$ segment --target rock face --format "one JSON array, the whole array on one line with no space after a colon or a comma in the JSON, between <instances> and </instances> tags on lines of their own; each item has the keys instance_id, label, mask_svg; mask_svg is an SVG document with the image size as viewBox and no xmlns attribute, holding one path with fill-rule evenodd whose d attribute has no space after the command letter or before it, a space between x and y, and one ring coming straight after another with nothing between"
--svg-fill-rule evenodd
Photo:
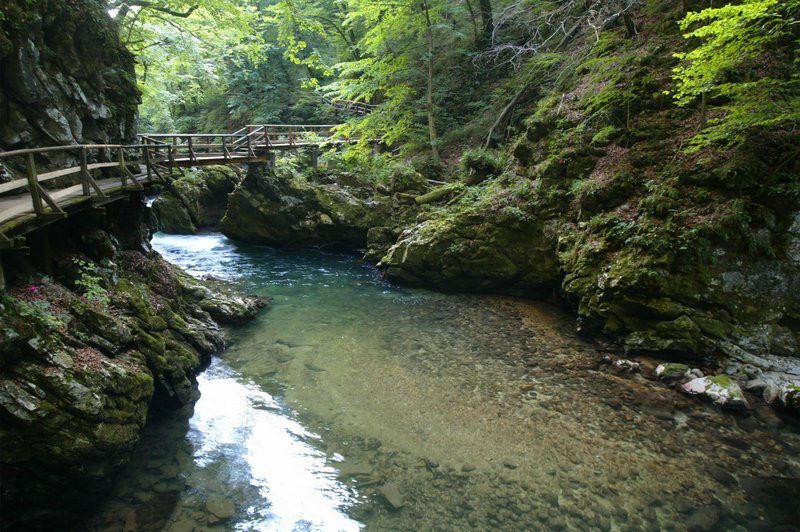
<instances>
[{"instance_id":1,"label":"rock face","mask_svg":"<svg viewBox=\"0 0 800 532\"><path fill-rule=\"evenodd\" d=\"M97 143L132 142L135 138L139 94L136 87L132 56L119 41L117 27L108 16L106 3L101 0L79 0L71 2L29 2L22 0L10 0L3 3L3 16L0 20L0 148L5 149L92 142Z\"/></svg>"},{"instance_id":2,"label":"rock face","mask_svg":"<svg viewBox=\"0 0 800 532\"><path fill-rule=\"evenodd\" d=\"M263 165L251 165L245 178L230 197L226 214L221 223L221 230L228 237L239 240L270 245L315 246L344 249L366 248L368 231L371 227L383 225L391 213L391 203L388 198L378 196L371 187L332 182L311 182L300 179L282 178Z\"/></svg>"},{"instance_id":3,"label":"rock face","mask_svg":"<svg viewBox=\"0 0 800 532\"><path fill-rule=\"evenodd\" d=\"M19 273L8 291L0 295L0 434L0 463L3 471L2 500L5 521L13 524L16 511L36 509L38 504L68 514L94 501L70 499L71 487L78 485L101 494L137 440L151 408L191 404L197 397L195 375L224 347L224 334L211 315L222 321L240 321L254 316L265 304L255 297L234 297L209 289L140 245L127 249L121 242L132 241L120 232L126 221L138 224L141 218L120 204L110 204L109 213L115 235L99 227L69 227L69 221L51 227L51 242L58 242L55 278ZM25 267L18 263L12 272L35 271L36 264Z\"/></svg>"},{"instance_id":4,"label":"rock face","mask_svg":"<svg viewBox=\"0 0 800 532\"><path fill-rule=\"evenodd\" d=\"M546 222L534 221L521 224L510 219L490 220L468 213L464 213L447 220L431 219L403 232L381 262L389 280L416 285L430 285L449 290L500 290L531 295L543 293L557 283L560 275L557 262L555 230Z\"/></svg>"},{"instance_id":5,"label":"rock face","mask_svg":"<svg viewBox=\"0 0 800 532\"><path fill-rule=\"evenodd\" d=\"M154 201L152 207L158 230L168 233L183 234L194 234L201 229L214 229L218 227L227 207L228 195L233 192L240 179L237 169L230 166L210 166L188 172L182 177L171 183L169 188Z\"/></svg>"}]
</instances>

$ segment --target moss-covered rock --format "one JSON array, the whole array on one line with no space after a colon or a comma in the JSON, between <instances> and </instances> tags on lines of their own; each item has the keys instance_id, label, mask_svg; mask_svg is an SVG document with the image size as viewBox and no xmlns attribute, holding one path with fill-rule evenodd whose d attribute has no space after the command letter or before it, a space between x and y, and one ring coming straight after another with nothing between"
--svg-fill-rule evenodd
<instances>
[{"instance_id":1,"label":"moss-covered rock","mask_svg":"<svg viewBox=\"0 0 800 532\"><path fill-rule=\"evenodd\" d=\"M738 384L727 375L715 375L694 379L681 386L681 390L690 395L696 395L710 401L719 406L727 408L737 409L746 408L749 406L744 394Z\"/></svg>"},{"instance_id":2,"label":"moss-covered rock","mask_svg":"<svg viewBox=\"0 0 800 532\"><path fill-rule=\"evenodd\" d=\"M61 261L76 267L62 269L59 278L16 279L10 290L0 294L0 439L0 459L4 480L3 495L4 519L14 517L8 508L33 509L46 499L49 511L71 512L93 502L88 498L74 499L69 493L103 492L137 441L151 409L188 404L198 398L195 376L224 346L224 334L209 313L222 321L239 322L251 317L266 304L261 298L235 296L207 287L171 265L154 252L114 249L115 262L95 263L83 253L97 241L118 242L114 236L99 234L96 228L91 239L74 241L82 248L70 249L65 239L58 253L72 253ZM62 495L54 502L51 495L55 489ZM70 489L80 484L80 491Z\"/></svg>"},{"instance_id":3,"label":"moss-covered rock","mask_svg":"<svg viewBox=\"0 0 800 532\"><path fill-rule=\"evenodd\" d=\"M467 211L450 219L429 219L402 233L397 242L390 248L380 264L389 280L418 285L430 285L449 290L498 290L529 294L544 293L556 286L560 277L555 250L555 231L550 223L535 220L522 222L522 227L516 227L518 220L507 220L514 228L481 220Z\"/></svg>"},{"instance_id":4,"label":"moss-covered rock","mask_svg":"<svg viewBox=\"0 0 800 532\"><path fill-rule=\"evenodd\" d=\"M311 182L301 178L281 178L265 166L251 165L247 175L231 196L226 214L221 223L221 231L231 238L244 241L276 245L309 246L354 249L366 247L368 230L372 227L384 225L392 212L391 198L381 195L370 185L349 186L337 183Z\"/></svg>"},{"instance_id":5,"label":"moss-covered rock","mask_svg":"<svg viewBox=\"0 0 800 532\"><path fill-rule=\"evenodd\" d=\"M656 367L655 372L656 377L661 380L675 380L683 378L689 373L690 369L688 365L680 363L664 363L666 364L661 364Z\"/></svg>"},{"instance_id":6,"label":"moss-covered rock","mask_svg":"<svg viewBox=\"0 0 800 532\"><path fill-rule=\"evenodd\" d=\"M240 176L237 170L230 166L209 166L189 171L169 184L165 191L153 202L152 207L158 230L168 233L183 234L193 234L202 229L213 229L218 227L227 207L228 197L233 191L240 180Z\"/></svg>"}]
</instances>

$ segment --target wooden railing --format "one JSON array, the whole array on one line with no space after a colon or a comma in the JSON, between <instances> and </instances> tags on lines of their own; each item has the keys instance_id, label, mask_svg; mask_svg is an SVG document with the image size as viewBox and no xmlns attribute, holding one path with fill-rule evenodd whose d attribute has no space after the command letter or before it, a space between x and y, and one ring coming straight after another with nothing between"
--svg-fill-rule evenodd
<instances>
[{"instance_id":1,"label":"wooden railing","mask_svg":"<svg viewBox=\"0 0 800 532\"><path fill-rule=\"evenodd\" d=\"M154 164L149 152L154 147L143 145L89 144L27 149L0 152L0 162L7 171L16 167L17 173L12 175L10 181L0 184L0 222L1 227L10 221L30 213L39 218L59 218L67 216L63 208L68 203L74 203L89 199L105 200L109 192L121 189L143 189L140 181L145 177L152 181ZM37 157L63 161L67 167L41 172L37 163ZM64 187L49 187L50 183L60 178L69 181ZM11 241L0 231L0 247L8 247ZM143 165L149 169L143 173L139 174ZM26 190L28 194L8 194Z\"/></svg>"},{"instance_id":2,"label":"wooden railing","mask_svg":"<svg viewBox=\"0 0 800 532\"><path fill-rule=\"evenodd\" d=\"M88 201L97 202L107 201L109 195L123 190L143 189L142 183L169 179L172 169L210 164L226 164L268 161L272 151L322 146L350 142L346 139L332 137L334 125L248 125L233 133L165 134L141 134L137 145L106 144L74 145L26 149L0 152L0 165L12 171L11 181L0 183L0 248L10 247L13 243L4 233L31 220L45 222L49 219L66 217L65 207ZM46 164L57 169L40 170ZM60 168L52 161L61 161ZM59 177L58 186L52 186Z\"/></svg>"},{"instance_id":3,"label":"wooden railing","mask_svg":"<svg viewBox=\"0 0 800 532\"><path fill-rule=\"evenodd\" d=\"M232 133L196 134L150 133L140 135L140 142L144 145L153 146L153 156L162 157L171 166L191 166L197 164L222 164L264 158L269 150L283 150L314 146L347 141L331 139L333 130L336 125L248 125Z\"/></svg>"}]
</instances>

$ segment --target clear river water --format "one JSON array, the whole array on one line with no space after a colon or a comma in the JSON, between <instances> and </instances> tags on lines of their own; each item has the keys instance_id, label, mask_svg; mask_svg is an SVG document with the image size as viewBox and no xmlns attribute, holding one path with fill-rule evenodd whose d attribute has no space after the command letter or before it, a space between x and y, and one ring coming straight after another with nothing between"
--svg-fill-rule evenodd
<instances>
[{"instance_id":1,"label":"clear river water","mask_svg":"<svg viewBox=\"0 0 800 532\"><path fill-rule=\"evenodd\" d=\"M249 325L229 331L229 347L199 378L201 397L192 411L171 412L151 422L133 460L98 513L81 526L81 530L193 530L338 531L375 530L735 530L796 530L800 523L800 433L797 419L781 417L766 406L732 415L678 394L671 387L602 364L603 348L583 341L573 333L573 318L550 305L502 297L449 295L388 285L376 271L349 255L239 245L219 235L180 236L157 234L152 245L170 261L193 273L230 281L240 289L272 297L271 306Z\"/></svg>"}]
</instances>

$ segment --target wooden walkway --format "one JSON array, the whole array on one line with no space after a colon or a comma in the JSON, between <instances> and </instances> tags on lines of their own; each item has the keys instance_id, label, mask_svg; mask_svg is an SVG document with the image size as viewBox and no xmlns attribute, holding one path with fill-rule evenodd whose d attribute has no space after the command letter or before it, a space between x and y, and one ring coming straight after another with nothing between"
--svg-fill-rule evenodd
<instances>
[{"instance_id":1,"label":"wooden walkway","mask_svg":"<svg viewBox=\"0 0 800 532\"><path fill-rule=\"evenodd\" d=\"M19 169L9 182L0 183L0 249L8 249L22 246L24 235L42 226L88 208L95 207L126 197L131 191L139 191L153 182L171 179L173 169L207 165L267 162L276 150L316 149L352 141L332 137L333 125L249 125L231 134L141 134L136 145L73 145L0 152L0 162L7 170ZM51 170L40 173L37 167L43 160ZM61 161L55 166L52 161Z\"/></svg>"}]
</instances>

